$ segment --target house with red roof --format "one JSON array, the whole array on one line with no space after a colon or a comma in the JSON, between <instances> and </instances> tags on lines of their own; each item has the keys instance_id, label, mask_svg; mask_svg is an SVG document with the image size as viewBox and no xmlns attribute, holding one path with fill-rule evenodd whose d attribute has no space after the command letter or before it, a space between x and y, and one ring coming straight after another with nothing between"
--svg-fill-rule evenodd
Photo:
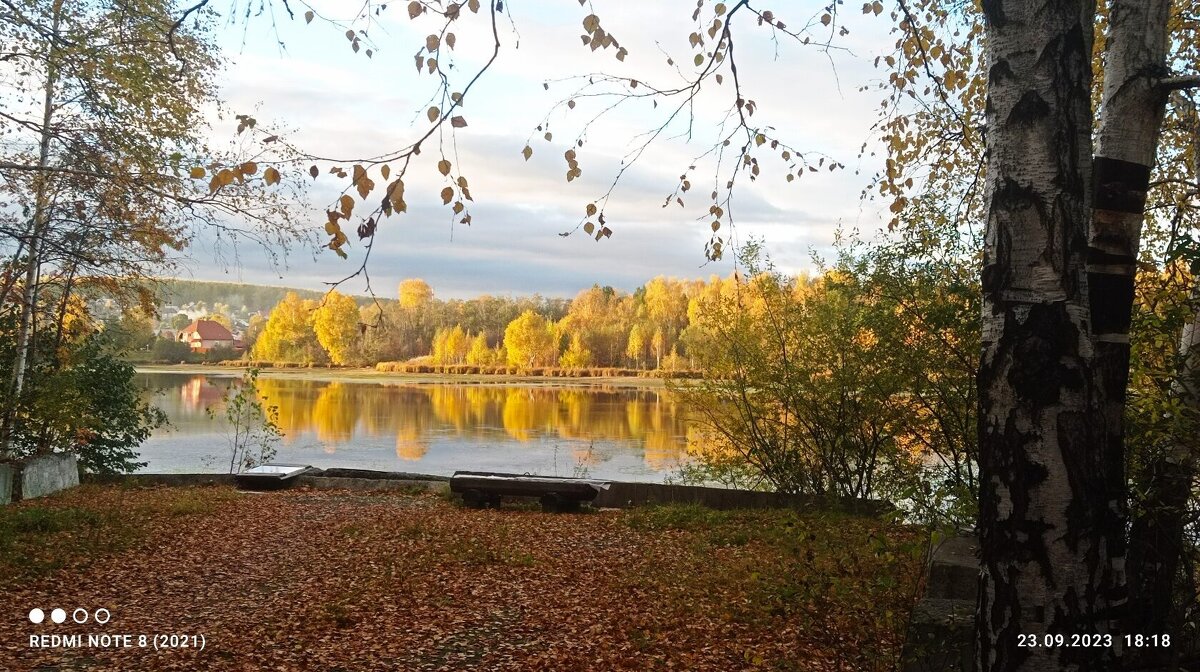
<instances>
[{"instance_id":1,"label":"house with red roof","mask_svg":"<svg viewBox=\"0 0 1200 672\"><path fill-rule=\"evenodd\" d=\"M210 320L199 319L192 322L178 332L176 340L183 343L187 343L194 353L205 353L214 348L235 348L237 342L231 332L223 325L218 322Z\"/></svg>"}]
</instances>

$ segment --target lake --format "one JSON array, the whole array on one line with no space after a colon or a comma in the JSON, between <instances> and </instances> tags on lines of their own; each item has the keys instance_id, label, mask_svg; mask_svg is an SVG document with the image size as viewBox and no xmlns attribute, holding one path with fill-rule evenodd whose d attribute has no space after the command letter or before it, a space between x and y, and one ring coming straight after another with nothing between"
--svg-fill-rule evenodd
<instances>
[{"instance_id":1,"label":"lake","mask_svg":"<svg viewBox=\"0 0 1200 672\"><path fill-rule=\"evenodd\" d=\"M319 380L306 376L261 374L257 391L279 409L279 425L284 434L274 461L309 464L323 468L340 467L450 475L456 470L496 471L660 482L685 462L688 431L685 409L662 388L474 383L407 383ZM211 419L205 409L221 407L232 385L240 385L240 372L227 373L139 372L135 379L149 400L167 414L171 425L157 430L140 448L147 473L228 472L230 433L222 419Z\"/></svg>"}]
</instances>

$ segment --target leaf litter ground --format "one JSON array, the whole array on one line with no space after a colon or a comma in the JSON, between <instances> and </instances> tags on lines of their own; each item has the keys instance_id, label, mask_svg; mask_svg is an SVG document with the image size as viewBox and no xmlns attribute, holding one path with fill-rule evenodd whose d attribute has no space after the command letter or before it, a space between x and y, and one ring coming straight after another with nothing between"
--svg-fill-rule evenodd
<instances>
[{"instance_id":1,"label":"leaf litter ground","mask_svg":"<svg viewBox=\"0 0 1200 672\"><path fill-rule=\"evenodd\" d=\"M383 670L887 670L894 668L919 579L923 547L919 531L874 519L783 511L718 512L696 507L660 507L568 515L509 508L479 511L460 508L437 495L298 490L248 495L229 488L133 488L85 486L70 492L0 509L0 670L304 670L342 672ZM206 649L31 649L30 634L204 634ZM107 608L113 617L108 625L29 623L31 608Z\"/></svg>"}]
</instances>

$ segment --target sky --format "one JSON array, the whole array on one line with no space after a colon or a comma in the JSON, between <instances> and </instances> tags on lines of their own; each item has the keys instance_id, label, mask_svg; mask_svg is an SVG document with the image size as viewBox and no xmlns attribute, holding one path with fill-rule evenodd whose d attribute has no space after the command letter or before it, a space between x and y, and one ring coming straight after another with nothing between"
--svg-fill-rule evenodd
<instances>
[{"instance_id":1,"label":"sky","mask_svg":"<svg viewBox=\"0 0 1200 672\"><path fill-rule=\"evenodd\" d=\"M644 99L625 103L588 126L584 148L577 149L583 176L567 184L563 155L589 119L614 100L580 97L575 109L551 109L580 85L579 75L605 73L668 87L681 82L668 57L690 74L693 2L678 0L632 3L627 0L594 0L586 7L570 0L510 0L500 22L501 56L470 92L460 112L469 124L445 140L474 197L471 226L457 224L437 194L446 180L437 171L436 151L417 156L405 181L409 212L383 221L368 266L374 292L391 297L401 278L423 277L441 298L467 298L481 294L571 296L596 283L631 291L656 275L691 278L730 274L737 242L760 236L775 265L793 273L812 268L812 253L828 256L838 226L872 236L888 218L884 204L859 197L882 159L859 153L877 147L871 132L881 93L859 88L879 81L871 61L892 46L885 17L865 17L849 7L841 15L851 33L836 40L837 50L799 44L739 13L732 28L743 95L758 105L752 119L798 150L845 164L845 171L811 173L788 184L782 162L763 159L762 175L753 183L740 176L731 209L735 226L721 229L728 242L724 260L708 263L703 249L711 234L708 210L716 166L710 161L697 162L685 207L662 205L697 156L711 147L733 93L727 69L723 86L709 86L697 97L692 123L682 116L625 171L605 209L612 236L597 243L577 228L586 204L603 195L642 135L662 124L670 105ZM340 158L371 156L407 145L429 127L424 114L436 80L415 70L413 55L440 24L434 16L409 20L405 2L395 2L366 25L374 56L353 52L344 34L357 2L313 0L319 18L306 25L298 3L294 21L276 1L273 13L223 25L219 40L229 61L220 93L229 111L253 113L261 125L283 128L289 141L313 155ZM364 250L352 239L348 259L298 246L278 265L248 242L235 255L217 255L208 233L200 231L183 265L182 277L322 289L358 268ZM491 52L486 9L456 21L452 82L458 91ZM322 174L298 205L316 232L346 182ZM592 12L629 53L622 63L609 51L581 46L582 19ZM819 19L820 3L788 2L777 13L792 28ZM213 140L229 137L236 122L213 120ZM365 282L356 278L340 289L365 294ZM555 137L548 143L535 128L547 121ZM710 3L701 12L706 26L714 17ZM527 142L535 152L528 162L520 155Z\"/></svg>"}]
</instances>

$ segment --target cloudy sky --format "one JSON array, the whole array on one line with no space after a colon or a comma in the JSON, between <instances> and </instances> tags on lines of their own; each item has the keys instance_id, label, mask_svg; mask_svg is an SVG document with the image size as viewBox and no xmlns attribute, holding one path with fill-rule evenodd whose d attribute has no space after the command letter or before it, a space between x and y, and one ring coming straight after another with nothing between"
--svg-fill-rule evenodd
<instances>
[{"instance_id":1,"label":"cloudy sky","mask_svg":"<svg viewBox=\"0 0 1200 672\"><path fill-rule=\"evenodd\" d=\"M643 134L660 126L672 104L644 99L623 104L589 126L579 156L583 177L567 184L563 154L591 118L615 100L580 97L578 106L549 116L550 143L536 130L554 106L582 84L564 79L601 72L667 87L681 83L670 56L690 75L693 1L592 0L589 8L567 0L513 0L504 3L500 58L471 91L460 113L469 121L445 146L457 150L456 170L470 178L473 224L455 224L437 194L444 184L434 151L417 156L405 181L409 212L383 222L369 267L375 292L390 296L400 278L423 277L443 299L484 293L571 296L594 283L632 290L653 276L700 277L731 272L733 253L720 262L705 262L704 245L710 235L708 211L716 166L710 161L697 163L687 207L661 207L695 157L712 146L733 94L727 69L723 86L711 86L696 98L693 122L683 113L624 174L605 210L613 237L597 243L581 232L562 237L579 224L585 204L605 194L629 152L640 146ZM859 199L880 159L859 154L864 143L874 147L870 128L880 101L879 91L859 91L878 80L871 61L891 45L885 17L865 17L849 7L839 19L850 31L833 50L801 45L756 23L747 11L736 16L732 27L743 94L758 105L752 120L795 148L844 163L845 171L814 173L788 184L782 162L763 159L762 176L752 184L742 176L734 192L732 240L762 237L776 265L792 271L811 266L811 251L828 252L837 226L874 233L886 219L881 203ZM437 81L415 70L413 55L440 24L435 16L409 20L404 2L395 2L366 26L375 56L354 53L337 21L354 19L347 0L313 1L320 18L307 26L299 11L292 21L277 1L274 13L224 27L221 38L231 62L224 75L222 94L231 112L252 112L261 123L287 128L289 141L314 155L338 158L366 157L406 146L429 127L424 113ZM251 246L240 246L236 262L216 260L203 233L191 250L183 275L198 279L233 280L319 289L357 268L364 250L354 242L347 262L332 254L297 249L278 267ZM457 21L451 90L460 90L491 52L486 9ZM346 182L324 175L311 185L303 204L316 231ZM624 60L581 46L582 19L593 11L629 54ZM791 29L815 22L814 39L829 32L819 22L821 3L790 2L774 8ZM214 137L229 137L228 122L214 125ZM362 281L351 281L344 290L363 293ZM535 152L528 162L520 154L527 141ZM701 15L707 26L714 10L707 3Z\"/></svg>"}]
</instances>

